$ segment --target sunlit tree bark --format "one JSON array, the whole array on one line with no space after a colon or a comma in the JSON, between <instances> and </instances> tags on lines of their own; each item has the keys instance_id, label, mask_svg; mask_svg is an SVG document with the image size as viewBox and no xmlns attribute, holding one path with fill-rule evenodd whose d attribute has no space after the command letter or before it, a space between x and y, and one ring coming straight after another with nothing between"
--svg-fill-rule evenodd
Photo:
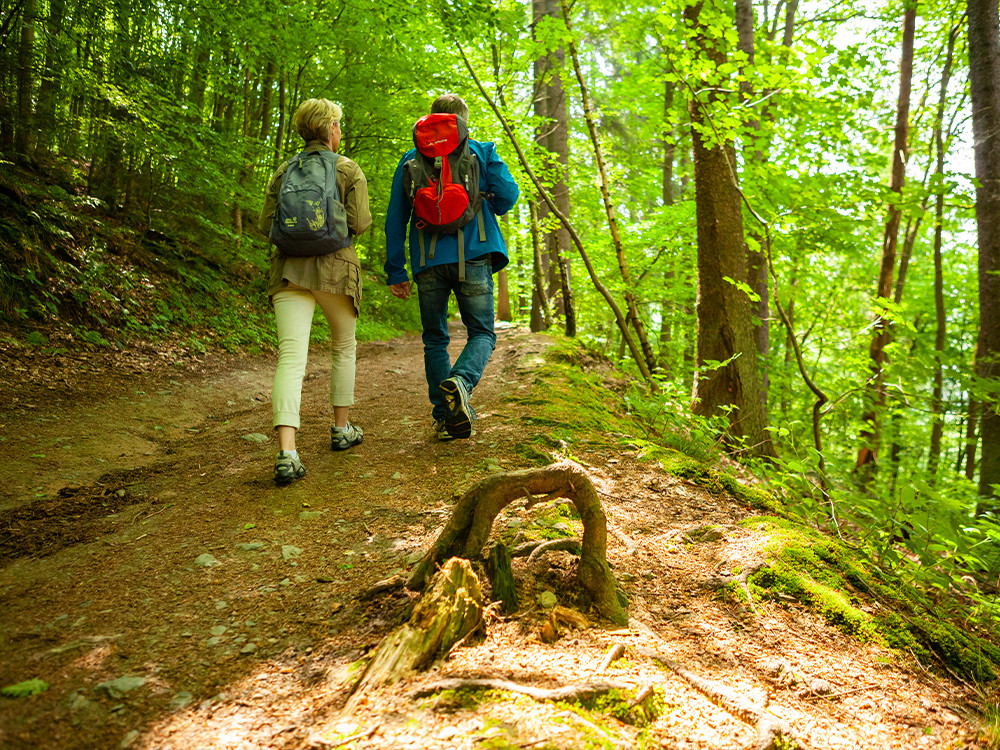
<instances>
[{"instance_id":1,"label":"sunlit tree bark","mask_svg":"<svg viewBox=\"0 0 1000 750\"><path fill-rule=\"evenodd\" d=\"M975 150L975 171L979 184L976 190L976 211L979 247L979 288L980 322L976 372L982 383L980 402L980 434L981 448L979 493L984 499L979 509L995 508L1000 493L995 489L1000 483L1000 11L995 0L969 0L967 7L972 115Z\"/></svg>"},{"instance_id":2,"label":"sunlit tree bark","mask_svg":"<svg viewBox=\"0 0 1000 750\"><path fill-rule=\"evenodd\" d=\"M741 202L735 171L735 148L732 142L715 143L707 133L711 132L711 108L724 94L713 88L689 103L692 123L698 248L698 291L697 302L698 338L694 412L703 416L727 415L730 427L728 436L733 443L744 441L752 452L759 455L774 455L762 399L750 297L731 280L747 279L747 251L744 235ZM706 36L702 13L719 11L714 0L705 0L685 8L685 20L697 31L692 43L697 54L705 56L718 67L727 59L720 41Z\"/></svg>"}]
</instances>

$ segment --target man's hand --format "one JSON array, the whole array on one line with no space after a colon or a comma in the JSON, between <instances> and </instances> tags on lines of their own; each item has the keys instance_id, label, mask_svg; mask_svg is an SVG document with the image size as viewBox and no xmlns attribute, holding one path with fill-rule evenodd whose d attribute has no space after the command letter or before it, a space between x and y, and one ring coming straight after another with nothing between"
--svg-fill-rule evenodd
<instances>
[{"instance_id":1,"label":"man's hand","mask_svg":"<svg viewBox=\"0 0 1000 750\"><path fill-rule=\"evenodd\" d=\"M390 290L393 295L398 298L404 300L408 299L410 292L410 281L405 281L399 283L390 285Z\"/></svg>"}]
</instances>

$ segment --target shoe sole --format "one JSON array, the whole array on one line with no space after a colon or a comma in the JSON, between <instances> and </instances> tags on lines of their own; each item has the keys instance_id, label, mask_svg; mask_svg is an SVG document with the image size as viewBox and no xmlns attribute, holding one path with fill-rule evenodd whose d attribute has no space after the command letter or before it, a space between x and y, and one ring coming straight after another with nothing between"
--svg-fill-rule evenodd
<instances>
[{"instance_id":1,"label":"shoe sole","mask_svg":"<svg viewBox=\"0 0 1000 750\"><path fill-rule=\"evenodd\" d=\"M331 449L334 451L342 451L363 443L363 436L355 442L350 443L346 445L342 445L338 443L331 443Z\"/></svg>"},{"instance_id":2,"label":"shoe sole","mask_svg":"<svg viewBox=\"0 0 1000 750\"><path fill-rule=\"evenodd\" d=\"M439 385L439 391L445 399L448 412L445 421L445 426L448 433L452 438L462 439L471 437L472 431L472 418L463 404L460 390L458 384L453 381L447 380Z\"/></svg>"},{"instance_id":3,"label":"shoe sole","mask_svg":"<svg viewBox=\"0 0 1000 750\"><path fill-rule=\"evenodd\" d=\"M276 485L283 486L287 485L305 476L305 472L295 475L274 475L274 481Z\"/></svg>"}]
</instances>

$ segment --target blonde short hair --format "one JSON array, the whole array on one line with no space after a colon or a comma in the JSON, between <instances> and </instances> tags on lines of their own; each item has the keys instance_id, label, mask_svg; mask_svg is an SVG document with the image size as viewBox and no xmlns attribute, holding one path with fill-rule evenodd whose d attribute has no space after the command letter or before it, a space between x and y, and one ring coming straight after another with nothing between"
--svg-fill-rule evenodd
<instances>
[{"instance_id":1,"label":"blonde short hair","mask_svg":"<svg viewBox=\"0 0 1000 750\"><path fill-rule=\"evenodd\" d=\"M314 99L305 100L297 109L293 117L293 126L305 141L318 140L326 140L330 135L333 124L341 121L343 113L341 107L328 99Z\"/></svg>"}]
</instances>

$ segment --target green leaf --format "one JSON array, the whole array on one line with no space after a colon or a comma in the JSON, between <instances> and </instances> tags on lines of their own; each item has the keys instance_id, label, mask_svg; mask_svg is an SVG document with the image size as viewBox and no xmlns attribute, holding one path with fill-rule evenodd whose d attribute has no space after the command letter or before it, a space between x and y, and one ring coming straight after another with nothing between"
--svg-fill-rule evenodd
<instances>
[{"instance_id":1,"label":"green leaf","mask_svg":"<svg viewBox=\"0 0 1000 750\"><path fill-rule=\"evenodd\" d=\"M29 697L43 692L49 688L49 684L43 680L36 678L11 685L0 689L0 695L12 698L18 698Z\"/></svg>"}]
</instances>

